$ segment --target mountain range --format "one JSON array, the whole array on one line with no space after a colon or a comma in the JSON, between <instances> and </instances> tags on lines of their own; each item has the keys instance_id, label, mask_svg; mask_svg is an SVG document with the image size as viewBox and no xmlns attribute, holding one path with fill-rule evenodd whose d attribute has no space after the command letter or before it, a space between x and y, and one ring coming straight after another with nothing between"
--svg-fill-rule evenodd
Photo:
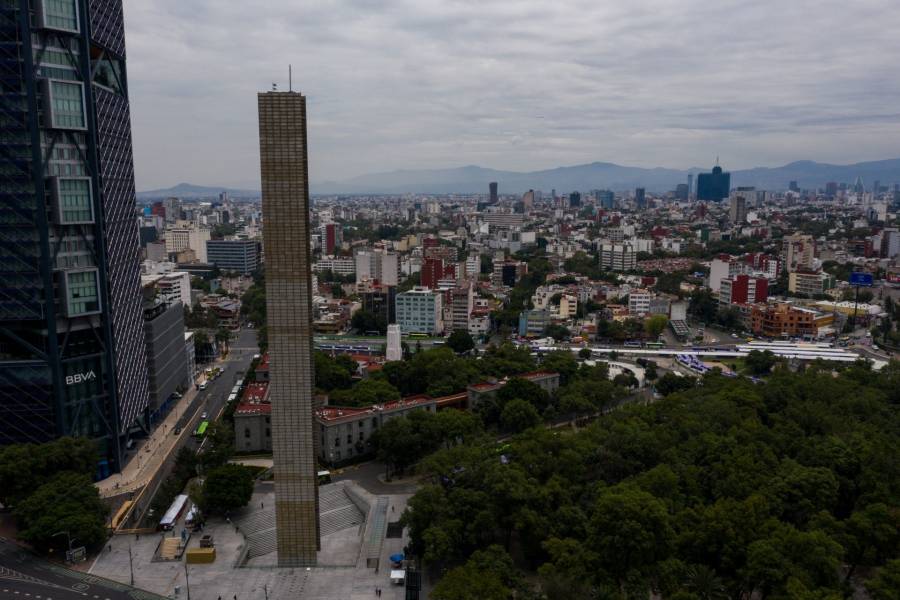
<instances>
[{"instance_id":1,"label":"mountain range","mask_svg":"<svg viewBox=\"0 0 900 600\"><path fill-rule=\"evenodd\" d=\"M346 194L453 194L487 193L489 182L499 182L500 194L520 194L531 189L564 193L576 190L609 189L620 192L644 186L649 192L663 193L674 189L676 185L687 182L688 175L709 171L709 168L676 169L631 167L602 162L529 172L502 171L475 166L433 170L403 170L365 175L338 182L312 182L311 193L323 195ZM852 183L860 176L868 190L876 180L885 185L900 183L900 158L847 165L837 165L807 161L794 162L780 167L768 168L763 167L732 171L732 187L751 186L766 190L784 190L795 180L802 189L822 188L827 182ZM172 196L185 198L216 197L223 189L180 184L174 188L138 193L139 200ZM233 198L256 198L259 192L243 190L225 190Z\"/></svg>"},{"instance_id":2,"label":"mountain range","mask_svg":"<svg viewBox=\"0 0 900 600\"><path fill-rule=\"evenodd\" d=\"M175 197L183 199L216 199L221 192L226 192L230 198L237 199L252 199L260 197L260 191L256 191L236 189L230 189L218 187L201 186L187 183L181 183L177 185L169 188L145 191L136 193L138 200L143 201L157 200L171 197Z\"/></svg>"}]
</instances>

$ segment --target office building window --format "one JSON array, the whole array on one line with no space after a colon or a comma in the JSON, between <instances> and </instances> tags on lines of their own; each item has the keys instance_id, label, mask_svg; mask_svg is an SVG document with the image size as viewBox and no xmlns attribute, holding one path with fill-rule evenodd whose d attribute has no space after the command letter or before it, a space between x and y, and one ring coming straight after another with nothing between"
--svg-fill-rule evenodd
<instances>
[{"instance_id":1,"label":"office building window","mask_svg":"<svg viewBox=\"0 0 900 600\"><path fill-rule=\"evenodd\" d=\"M49 84L49 100L47 108L51 117L51 124L52 128L71 129L86 129L86 120L84 96L82 83L66 81L52 80Z\"/></svg>"},{"instance_id":2,"label":"office building window","mask_svg":"<svg viewBox=\"0 0 900 600\"><path fill-rule=\"evenodd\" d=\"M244 430L244 434L245 438L249 438L251 437L251 433L249 428L245 428Z\"/></svg>"},{"instance_id":3,"label":"office building window","mask_svg":"<svg viewBox=\"0 0 900 600\"><path fill-rule=\"evenodd\" d=\"M65 280L67 308L67 315L71 317L96 313L100 311L100 305L98 285L98 274L96 270L91 271L69 272L65 274Z\"/></svg>"},{"instance_id":4,"label":"office building window","mask_svg":"<svg viewBox=\"0 0 900 600\"><path fill-rule=\"evenodd\" d=\"M57 208L57 216L61 224L85 224L94 222L91 186L90 178L57 178L54 190L55 196L54 200Z\"/></svg>"},{"instance_id":5,"label":"office building window","mask_svg":"<svg viewBox=\"0 0 900 600\"><path fill-rule=\"evenodd\" d=\"M78 12L75 0L40 0L38 4L38 11L40 26L43 28L55 29L72 32L79 32Z\"/></svg>"}]
</instances>

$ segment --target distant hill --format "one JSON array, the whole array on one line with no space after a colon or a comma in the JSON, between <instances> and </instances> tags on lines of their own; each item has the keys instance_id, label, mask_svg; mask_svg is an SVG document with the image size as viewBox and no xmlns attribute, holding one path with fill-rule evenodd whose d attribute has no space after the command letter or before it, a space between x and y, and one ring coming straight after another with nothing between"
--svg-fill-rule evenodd
<instances>
[{"instance_id":1,"label":"distant hill","mask_svg":"<svg viewBox=\"0 0 900 600\"><path fill-rule=\"evenodd\" d=\"M229 197L237 199L251 199L260 197L260 192L256 191L200 186L187 183L181 183L173 187L167 189L153 190L136 193L138 200L146 201L162 199L170 197L176 197L184 199L217 199L219 195L223 191L227 193Z\"/></svg>"},{"instance_id":2,"label":"distant hill","mask_svg":"<svg viewBox=\"0 0 900 600\"><path fill-rule=\"evenodd\" d=\"M620 191L643 187L652 192L665 192L686 181L689 173L696 174L707 169L678 170L662 168L649 169L596 162L595 163L530 172L515 172L494 170L476 166L434 170L405 170L359 176L342 182L325 182L312 185L312 193L319 194L486 193L488 182L499 181L500 193L517 194L534 188L548 192L554 188L560 193L576 190L609 189ZM732 186L755 186L762 189L775 190L787 189L790 181L797 181L800 187L811 189L823 186L830 181L853 183L859 175L869 187L876 180L886 185L900 182L900 158L849 165L834 165L809 161L801 161L775 168L760 168L732 171Z\"/></svg>"},{"instance_id":3,"label":"distant hill","mask_svg":"<svg viewBox=\"0 0 900 600\"><path fill-rule=\"evenodd\" d=\"M593 189L632 190L637 187L644 187L651 192L663 193L672 190L680 183L686 183L688 174L696 174L710 169L693 168L688 170L631 167L602 162L528 172L501 171L477 166L430 170L403 170L365 175L340 182L312 182L311 193L320 195L343 194L453 194L487 193L488 182L498 181L501 194L520 194L532 189L548 192L555 188L560 194L576 190L586 192ZM779 167L732 171L732 186L752 186L767 190L786 190L791 181L797 181L802 189L816 189L831 181L851 183L861 176L868 189L876 180L885 185L900 183L900 158L849 165L837 165L807 161L798 161ZM137 193L139 200L146 201L170 197L193 199L215 199L224 190L233 199L255 199L260 197L259 191L220 188L181 183L171 188Z\"/></svg>"}]
</instances>

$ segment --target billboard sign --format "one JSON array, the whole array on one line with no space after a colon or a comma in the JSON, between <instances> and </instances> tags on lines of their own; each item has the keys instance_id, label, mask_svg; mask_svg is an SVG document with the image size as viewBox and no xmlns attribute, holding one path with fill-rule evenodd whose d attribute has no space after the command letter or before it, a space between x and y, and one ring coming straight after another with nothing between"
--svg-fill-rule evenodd
<instances>
[{"instance_id":1,"label":"billboard sign","mask_svg":"<svg viewBox=\"0 0 900 600\"><path fill-rule=\"evenodd\" d=\"M873 286L873 278L872 274L868 273L859 272L855 272L851 274L850 281L850 285L852 286L869 287Z\"/></svg>"}]
</instances>

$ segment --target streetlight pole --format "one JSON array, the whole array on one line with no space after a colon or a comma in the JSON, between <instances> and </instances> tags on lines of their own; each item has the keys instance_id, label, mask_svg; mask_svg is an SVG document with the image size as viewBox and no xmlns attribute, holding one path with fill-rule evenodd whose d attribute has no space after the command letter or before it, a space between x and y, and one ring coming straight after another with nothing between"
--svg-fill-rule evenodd
<instances>
[{"instance_id":1,"label":"streetlight pole","mask_svg":"<svg viewBox=\"0 0 900 600\"><path fill-rule=\"evenodd\" d=\"M130 585L134 587L134 573L133 566L132 547L129 543L129 555L130 577Z\"/></svg>"},{"instance_id":2,"label":"streetlight pole","mask_svg":"<svg viewBox=\"0 0 900 600\"><path fill-rule=\"evenodd\" d=\"M186 561L185 560L184 567L186 582L186 600L190 600L190 589L189 585L188 566Z\"/></svg>"}]
</instances>

